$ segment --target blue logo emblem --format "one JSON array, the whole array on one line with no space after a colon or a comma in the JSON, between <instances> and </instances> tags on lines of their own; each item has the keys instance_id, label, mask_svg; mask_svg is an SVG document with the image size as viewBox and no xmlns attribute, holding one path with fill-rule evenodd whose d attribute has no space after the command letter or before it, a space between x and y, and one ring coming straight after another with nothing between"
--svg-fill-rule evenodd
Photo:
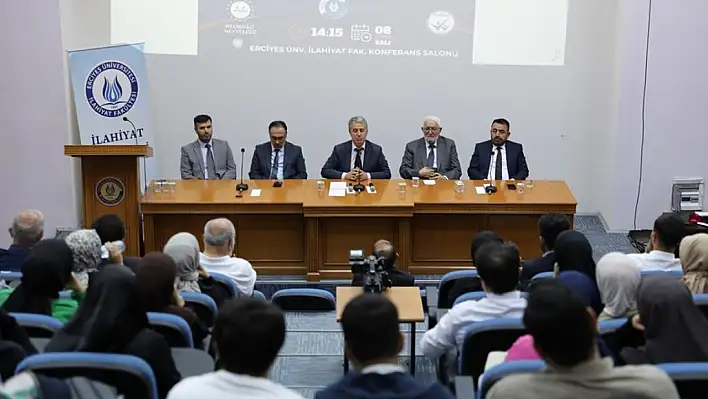
<instances>
[{"instance_id":1,"label":"blue logo emblem","mask_svg":"<svg viewBox=\"0 0 708 399\"><path fill-rule=\"evenodd\" d=\"M344 17L347 13L347 0L320 0L319 7L319 11L322 16L332 19L340 19Z\"/></svg>"},{"instance_id":2,"label":"blue logo emblem","mask_svg":"<svg viewBox=\"0 0 708 399\"><path fill-rule=\"evenodd\" d=\"M115 61L106 61L96 66L88 75L85 85L85 92L87 101L90 107L98 114L105 117L119 117L125 114L134 106L138 96L138 82L137 78L131 69L123 63Z\"/></svg>"}]
</instances>

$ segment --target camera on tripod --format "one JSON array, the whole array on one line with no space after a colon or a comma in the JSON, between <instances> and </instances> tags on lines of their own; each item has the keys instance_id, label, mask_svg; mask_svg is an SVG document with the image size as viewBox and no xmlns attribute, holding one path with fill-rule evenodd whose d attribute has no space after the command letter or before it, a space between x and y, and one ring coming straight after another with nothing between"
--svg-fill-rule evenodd
<instances>
[{"instance_id":1,"label":"camera on tripod","mask_svg":"<svg viewBox=\"0 0 708 399\"><path fill-rule=\"evenodd\" d=\"M387 273L384 268L384 263L385 259L382 257L376 257L372 255L364 256L363 250L350 250L349 263L352 273L356 275L358 274L362 275L362 285L365 293L381 293L387 288L391 288L391 281Z\"/></svg>"}]
</instances>

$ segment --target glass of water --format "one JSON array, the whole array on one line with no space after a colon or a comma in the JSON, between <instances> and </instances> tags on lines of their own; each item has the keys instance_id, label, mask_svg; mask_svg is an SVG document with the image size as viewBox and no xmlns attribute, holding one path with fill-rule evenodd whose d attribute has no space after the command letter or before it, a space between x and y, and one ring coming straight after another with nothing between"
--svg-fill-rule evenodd
<instances>
[{"instance_id":1,"label":"glass of water","mask_svg":"<svg viewBox=\"0 0 708 399\"><path fill-rule=\"evenodd\" d=\"M166 183L167 185L167 191L172 193L176 192L176 182L171 180Z\"/></svg>"},{"instance_id":2,"label":"glass of water","mask_svg":"<svg viewBox=\"0 0 708 399\"><path fill-rule=\"evenodd\" d=\"M325 191L325 182L322 180L318 180L316 184L317 186L317 190L320 194L321 193Z\"/></svg>"},{"instance_id":3,"label":"glass of water","mask_svg":"<svg viewBox=\"0 0 708 399\"><path fill-rule=\"evenodd\" d=\"M533 188L534 186L534 181L532 180L527 180L526 183L526 187L529 188Z\"/></svg>"},{"instance_id":4,"label":"glass of water","mask_svg":"<svg viewBox=\"0 0 708 399\"><path fill-rule=\"evenodd\" d=\"M156 181L153 181L152 189L153 187L153 192L158 193L162 192L163 190L163 181L161 180L155 180Z\"/></svg>"},{"instance_id":5,"label":"glass of water","mask_svg":"<svg viewBox=\"0 0 708 399\"><path fill-rule=\"evenodd\" d=\"M420 183L420 178L418 177L412 177L412 186L415 187L419 187Z\"/></svg>"},{"instance_id":6,"label":"glass of water","mask_svg":"<svg viewBox=\"0 0 708 399\"><path fill-rule=\"evenodd\" d=\"M454 188L456 193L463 193L464 191L464 182L460 180L456 180L458 181L455 181L455 186Z\"/></svg>"},{"instance_id":7,"label":"glass of water","mask_svg":"<svg viewBox=\"0 0 708 399\"><path fill-rule=\"evenodd\" d=\"M405 194L406 190L406 184L405 182L402 182L398 183L398 189L399 193Z\"/></svg>"},{"instance_id":8,"label":"glass of water","mask_svg":"<svg viewBox=\"0 0 708 399\"><path fill-rule=\"evenodd\" d=\"M517 191L519 194L523 194L525 190L525 184L523 183L517 183Z\"/></svg>"}]
</instances>

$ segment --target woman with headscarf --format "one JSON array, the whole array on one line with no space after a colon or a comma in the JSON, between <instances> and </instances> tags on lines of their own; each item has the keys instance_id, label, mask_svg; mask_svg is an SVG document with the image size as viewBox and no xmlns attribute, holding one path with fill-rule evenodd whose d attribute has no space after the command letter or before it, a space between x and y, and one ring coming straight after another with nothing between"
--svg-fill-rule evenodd
<instances>
[{"instance_id":1,"label":"woman with headscarf","mask_svg":"<svg viewBox=\"0 0 708 399\"><path fill-rule=\"evenodd\" d=\"M8 312L42 314L54 317L63 322L68 321L74 314L83 296L83 289L72 273L73 257L68 245L61 239L45 239L33 246L21 267L22 274L21 283L14 289L6 289L0 290L0 302L4 310ZM59 298L59 293L66 288L72 289L72 298Z\"/></svg>"},{"instance_id":2,"label":"woman with headscarf","mask_svg":"<svg viewBox=\"0 0 708 399\"><path fill-rule=\"evenodd\" d=\"M89 275L97 270L102 261L101 256L101 248L102 244L99 236L95 230L83 229L74 231L67 236L66 242L72 250L74 260L73 271L84 288L88 287L89 279Z\"/></svg>"},{"instance_id":3,"label":"woman with headscarf","mask_svg":"<svg viewBox=\"0 0 708 399\"><path fill-rule=\"evenodd\" d=\"M574 270L582 273L588 276L592 281L596 281L596 265L593 258L593 252L592 247L586 237L582 233L572 230L567 230L558 235L555 244L554 251L557 273Z\"/></svg>"},{"instance_id":4,"label":"woman with headscarf","mask_svg":"<svg viewBox=\"0 0 708 399\"><path fill-rule=\"evenodd\" d=\"M701 294L708 293L708 234L704 233L699 233L683 238L679 247L679 257L684 273L682 280L692 293L697 294Z\"/></svg>"},{"instance_id":5,"label":"woman with headscarf","mask_svg":"<svg viewBox=\"0 0 708 399\"><path fill-rule=\"evenodd\" d=\"M194 346L198 348L203 346L203 340L208 336L208 330L206 326L191 309L184 307L184 303L175 284L176 278L176 268L174 260L167 255L157 252L150 252L139 260L136 274L137 286L137 291L141 299L146 306L146 311L151 312L169 313L182 317L189 325L193 335Z\"/></svg>"},{"instance_id":6,"label":"woman with headscarf","mask_svg":"<svg viewBox=\"0 0 708 399\"><path fill-rule=\"evenodd\" d=\"M88 352L126 354L140 357L150 365L155 375L159 396L165 398L170 389L180 380L181 376L177 370L168 344L160 334L150 329L145 308L136 289L136 276L127 268L120 265L107 265L93 277L85 298L78 309L74 318L58 331L46 347L45 352ZM117 387L124 392L129 391L131 387L122 385L119 381L104 381ZM132 397L127 392L125 397Z\"/></svg>"},{"instance_id":7,"label":"woman with headscarf","mask_svg":"<svg viewBox=\"0 0 708 399\"><path fill-rule=\"evenodd\" d=\"M633 316L636 312L636 298L637 292L641 279L641 273L634 260L622 253L615 252L609 253L602 257L597 264L596 273L597 283L604 308L597 319L600 321L608 320Z\"/></svg>"}]
</instances>

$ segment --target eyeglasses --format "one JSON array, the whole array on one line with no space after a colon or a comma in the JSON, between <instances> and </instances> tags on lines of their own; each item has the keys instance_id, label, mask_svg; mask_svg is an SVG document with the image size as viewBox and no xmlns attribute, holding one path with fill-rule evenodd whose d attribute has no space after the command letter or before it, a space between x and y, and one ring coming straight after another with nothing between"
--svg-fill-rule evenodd
<instances>
[{"instance_id":1,"label":"eyeglasses","mask_svg":"<svg viewBox=\"0 0 708 399\"><path fill-rule=\"evenodd\" d=\"M433 132L438 131L442 128L438 127L422 127L423 131L428 132Z\"/></svg>"}]
</instances>

